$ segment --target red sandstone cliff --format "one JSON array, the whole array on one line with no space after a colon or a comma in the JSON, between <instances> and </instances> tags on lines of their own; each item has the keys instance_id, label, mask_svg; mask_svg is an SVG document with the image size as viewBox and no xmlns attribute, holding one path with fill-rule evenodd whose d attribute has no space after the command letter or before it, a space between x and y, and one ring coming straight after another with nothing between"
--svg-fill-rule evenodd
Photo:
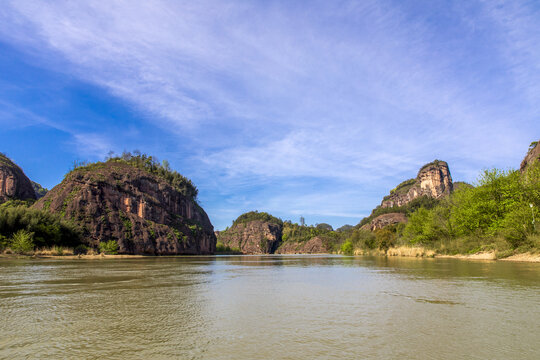
<instances>
[{"instance_id":1,"label":"red sandstone cliff","mask_svg":"<svg viewBox=\"0 0 540 360\"><path fill-rule=\"evenodd\" d=\"M32 199L37 199L31 182L26 176L19 166L18 166L6 156L0 153L0 203L10 200L17 199L21 200Z\"/></svg>"},{"instance_id":2,"label":"red sandstone cliff","mask_svg":"<svg viewBox=\"0 0 540 360\"><path fill-rule=\"evenodd\" d=\"M449 168L447 162L436 160L435 161L425 165L418 172L416 179L407 180L391 191L390 195L386 196L381 203L381 207L385 207L402 206L421 196L428 196L434 198L439 198L451 193L453 189L453 184Z\"/></svg>"},{"instance_id":3,"label":"red sandstone cliff","mask_svg":"<svg viewBox=\"0 0 540 360\"><path fill-rule=\"evenodd\" d=\"M101 242L115 239L119 245L119 253L160 255L177 254L212 254L215 250L216 240L212 225L206 213L192 198L183 194L163 179L142 169L120 162L108 162L95 164L88 168L84 168L70 172L62 182L51 190L33 206L39 209L45 209L77 222L81 226L88 245L95 247Z\"/></svg>"}]
</instances>

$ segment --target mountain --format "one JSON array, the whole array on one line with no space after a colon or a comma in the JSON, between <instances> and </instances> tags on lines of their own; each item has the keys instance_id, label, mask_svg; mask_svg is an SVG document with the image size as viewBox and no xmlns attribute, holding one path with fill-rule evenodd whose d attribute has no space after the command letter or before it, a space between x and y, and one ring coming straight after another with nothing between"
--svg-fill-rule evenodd
<instances>
[{"instance_id":1,"label":"mountain","mask_svg":"<svg viewBox=\"0 0 540 360\"><path fill-rule=\"evenodd\" d=\"M234 249L238 249L245 254L269 254L274 253L281 242L282 238L283 221L267 213L254 211L243 214L236 219L231 227L224 231L218 231L217 240L227 246Z\"/></svg>"},{"instance_id":2,"label":"mountain","mask_svg":"<svg viewBox=\"0 0 540 360\"><path fill-rule=\"evenodd\" d=\"M421 196L426 196L437 199L449 194L453 191L453 184L449 168L447 162L436 160L423 166L419 171L416 178L407 180L401 183L391 191L389 195L384 198L381 204L382 208L398 206L402 206Z\"/></svg>"},{"instance_id":3,"label":"mountain","mask_svg":"<svg viewBox=\"0 0 540 360\"><path fill-rule=\"evenodd\" d=\"M26 200L30 199L33 200L37 198L31 182L18 165L17 165L4 154L0 153L0 204L9 200Z\"/></svg>"},{"instance_id":4,"label":"mountain","mask_svg":"<svg viewBox=\"0 0 540 360\"><path fill-rule=\"evenodd\" d=\"M98 247L100 242L115 240L119 246L119 253L130 254L166 255L181 254L212 254L215 250L216 240L212 225L206 213L196 202L197 190L189 180L152 160L152 157L142 156L114 159L78 167L66 175L63 181L34 204L33 208L48 210L76 223L82 228L84 241L91 247Z\"/></svg>"},{"instance_id":5,"label":"mountain","mask_svg":"<svg viewBox=\"0 0 540 360\"><path fill-rule=\"evenodd\" d=\"M45 196L48 191L48 189L42 187L39 183L32 181L31 182L37 199L39 199L44 196Z\"/></svg>"},{"instance_id":6,"label":"mountain","mask_svg":"<svg viewBox=\"0 0 540 360\"><path fill-rule=\"evenodd\" d=\"M526 155L520 165L520 170L523 174L529 166L536 161L540 160L540 148L539 143L540 142L536 141L530 144L529 149Z\"/></svg>"}]
</instances>

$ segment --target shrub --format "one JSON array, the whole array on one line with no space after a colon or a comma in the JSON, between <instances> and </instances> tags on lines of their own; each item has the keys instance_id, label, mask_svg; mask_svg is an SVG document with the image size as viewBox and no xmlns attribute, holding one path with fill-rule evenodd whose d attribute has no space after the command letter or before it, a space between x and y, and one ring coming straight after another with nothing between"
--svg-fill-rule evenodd
<instances>
[{"instance_id":1,"label":"shrub","mask_svg":"<svg viewBox=\"0 0 540 360\"><path fill-rule=\"evenodd\" d=\"M380 250L384 250L386 252L389 248L394 246L395 244L395 233L388 229L383 228L375 231L376 242Z\"/></svg>"},{"instance_id":2,"label":"shrub","mask_svg":"<svg viewBox=\"0 0 540 360\"><path fill-rule=\"evenodd\" d=\"M29 208L26 203L11 201L0 205L0 234L6 237L11 237L20 230L26 230L34 234L33 238L36 246L41 247L64 246L71 247L80 244L81 234L80 229L75 225L67 221L60 218L57 214L53 214L46 211Z\"/></svg>"},{"instance_id":3,"label":"shrub","mask_svg":"<svg viewBox=\"0 0 540 360\"><path fill-rule=\"evenodd\" d=\"M114 255L118 254L118 247L119 249L118 243L114 240L110 240L106 242L101 242L99 245L99 249L101 253L104 253L110 255Z\"/></svg>"},{"instance_id":4,"label":"shrub","mask_svg":"<svg viewBox=\"0 0 540 360\"><path fill-rule=\"evenodd\" d=\"M85 245L81 244L74 248L74 252L73 250L74 255L82 255L87 254L88 250L88 247Z\"/></svg>"},{"instance_id":5,"label":"shrub","mask_svg":"<svg viewBox=\"0 0 540 360\"><path fill-rule=\"evenodd\" d=\"M13 236L10 245L11 250L17 254L21 254L28 253L32 252L34 248L34 242L33 240L34 234L26 230L18 230Z\"/></svg>"},{"instance_id":6,"label":"shrub","mask_svg":"<svg viewBox=\"0 0 540 360\"><path fill-rule=\"evenodd\" d=\"M222 242L218 241L216 244L216 253L227 254L242 254L241 250L238 248L231 248L230 246L226 245L225 246Z\"/></svg>"},{"instance_id":7,"label":"shrub","mask_svg":"<svg viewBox=\"0 0 540 360\"><path fill-rule=\"evenodd\" d=\"M368 230L356 229L351 235L351 236L348 240L356 247L372 249L376 248L376 241L374 233Z\"/></svg>"},{"instance_id":8,"label":"shrub","mask_svg":"<svg viewBox=\"0 0 540 360\"><path fill-rule=\"evenodd\" d=\"M2 251L6 248L8 247L9 243L9 238L1 234L0 233L0 251Z\"/></svg>"},{"instance_id":9,"label":"shrub","mask_svg":"<svg viewBox=\"0 0 540 360\"><path fill-rule=\"evenodd\" d=\"M353 255L353 252L354 250L352 242L348 240L349 241L347 241L341 245L341 252L345 255Z\"/></svg>"}]
</instances>

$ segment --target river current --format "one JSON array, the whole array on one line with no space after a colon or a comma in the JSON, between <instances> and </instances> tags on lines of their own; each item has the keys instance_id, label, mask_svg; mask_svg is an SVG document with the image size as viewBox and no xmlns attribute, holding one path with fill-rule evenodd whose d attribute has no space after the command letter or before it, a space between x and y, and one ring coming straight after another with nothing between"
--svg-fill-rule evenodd
<instances>
[{"instance_id":1,"label":"river current","mask_svg":"<svg viewBox=\"0 0 540 360\"><path fill-rule=\"evenodd\" d=\"M271 256L156 257L137 259L66 260L0 259L0 359L340 359L540 359L540 264L436 259L291 255Z\"/></svg>"}]
</instances>

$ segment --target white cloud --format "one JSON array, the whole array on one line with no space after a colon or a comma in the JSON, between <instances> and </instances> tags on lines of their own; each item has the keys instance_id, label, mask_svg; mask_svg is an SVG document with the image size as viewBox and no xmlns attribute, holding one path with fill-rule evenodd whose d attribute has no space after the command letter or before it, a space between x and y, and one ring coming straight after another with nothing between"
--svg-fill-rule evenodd
<instances>
[{"instance_id":1,"label":"white cloud","mask_svg":"<svg viewBox=\"0 0 540 360\"><path fill-rule=\"evenodd\" d=\"M240 190L279 179L316 179L344 184L375 183L413 174L420 165L437 157L456 162L450 163L453 173L470 181L471 169L518 163L523 145L537 128L540 65L538 12L521 2L439 4L444 8L406 8L415 5L388 1L317 2L308 7L285 2L259 3L209 1L187 2L148 1L135 3L131 1L46 2L17 0L5 3L0 11L0 37L38 58L41 65L71 74L101 87L139 109L149 121L177 135L179 141L193 143L197 171L210 184L218 175L231 188ZM104 133L77 131L75 136L78 151L101 156L117 144ZM314 188L298 194L285 194L316 209L326 206ZM353 208L342 210L336 205L328 214L358 214Z\"/></svg>"},{"instance_id":2,"label":"white cloud","mask_svg":"<svg viewBox=\"0 0 540 360\"><path fill-rule=\"evenodd\" d=\"M91 156L95 158L101 159L105 158L107 154L113 147L111 141L104 136L100 134L86 133L78 133L73 135L73 144L76 149L78 154L82 156Z\"/></svg>"}]
</instances>

